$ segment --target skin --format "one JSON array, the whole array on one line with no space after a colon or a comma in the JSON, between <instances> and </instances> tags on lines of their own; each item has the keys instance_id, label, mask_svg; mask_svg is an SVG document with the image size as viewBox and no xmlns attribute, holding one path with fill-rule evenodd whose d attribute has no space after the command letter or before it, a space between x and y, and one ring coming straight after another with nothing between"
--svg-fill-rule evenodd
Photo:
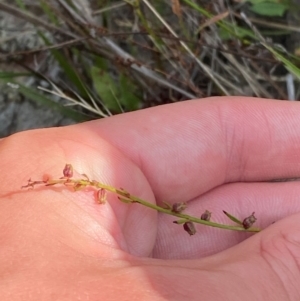
<instances>
[{"instance_id":1,"label":"skin","mask_svg":"<svg viewBox=\"0 0 300 301\"><path fill-rule=\"evenodd\" d=\"M275 179L288 179L300 177L300 105L296 102L279 101L238 97L225 97L189 101L148 109L72 126L22 132L0 141L1 171L0 194L0 292L1 300L141 300L145 301L172 300L244 300L300 300L300 213L300 185L298 181L271 182ZM254 212L257 219L256 225L264 230L257 234L241 233L196 225L197 233L190 237L180 225L173 224L174 217L163 215L137 204L123 204L109 193L107 205L98 205L95 200L95 193L90 189L73 192L66 187L42 187L31 190L19 189L30 178L38 180L48 177L60 178L65 163L72 163L77 177L84 172L92 179L128 190L132 194L154 203L187 201L186 213L199 217L206 209L212 212L212 220L223 223L233 224L221 211L225 210L242 219Z\"/></svg>"}]
</instances>

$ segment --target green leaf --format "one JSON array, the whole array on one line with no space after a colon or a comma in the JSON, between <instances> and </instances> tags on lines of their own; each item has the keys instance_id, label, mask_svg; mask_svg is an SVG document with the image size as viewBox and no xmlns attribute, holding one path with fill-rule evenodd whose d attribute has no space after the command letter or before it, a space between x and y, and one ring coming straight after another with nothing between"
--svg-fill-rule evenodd
<instances>
[{"instance_id":1,"label":"green leaf","mask_svg":"<svg viewBox=\"0 0 300 301\"><path fill-rule=\"evenodd\" d=\"M286 11L289 7L288 5L281 3L263 2L252 5L250 8L251 11L259 15L273 17L279 16L277 17L282 17Z\"/></svg>"},{"instance_id":2,"label":"green leaf","mask_svg":"<svg viewBox=\"0 0 300 301\"><path fill-rule=\"evenodd\" d=\"M107 59L104 58L99 56L95 56L94 59L94 66L95 66L103 70L108 71L108 63Z\"/></svg>"},{"instance_id":3,"label":"green leaf","mask_svg":"<svg viewBox=\"0 0 300 301\"><path fill-rule=\"evenodd\" d=\"M140 100L136 95L134 95L133 91L137 90L136 89L133 83L126 76L122 74L120 77L120 92L121 98L120 100L123 106L128 110L133 111L131 110L136 110L139 108Z\"/></svg>"},{"instance_id":4,"label":"green leaf","mask_svg":"<svg viewBox=\"0 0 300 301\"><path fill-rule=\"evenodd\" d=\"M279 1L277 0L249 0L244 2L248 2L254 5L254 4L265 3L265 2L276 3Z\"/></svg>"},{"instance_id":5,"label":"green leaf","mask_svg":"<svg viewBox=\"0 0 300 301\"><path fill-rule=\"evenodd\" d=\"M110 110L117 112L121 112L120 104L127 111L135 110L139 108L140 98L133 93L136 91L136 86L131 82L130 78L123 74L119 75L119 80L113 79L110 73L107 69L106 62L102 60L98 60L96 68L95 64L90 70L91 77L93 82L93 85L97 93L101 98L105 106Z\"/></svg>"},{"instance_id":6,"label":"green leaf","mask_svg":"<svg viewBox=\"0 0 300 301\"><path fill-rule=\"evenodd\" d=\"M120 107L116 98L117 96L118 98L118 88L115 82L109 73L101 69L94 66L91 69L91 75L94 87L98 95L101 97L102 101L106 107L110 110L120 112Z\"/></svg>"}]
</instances>

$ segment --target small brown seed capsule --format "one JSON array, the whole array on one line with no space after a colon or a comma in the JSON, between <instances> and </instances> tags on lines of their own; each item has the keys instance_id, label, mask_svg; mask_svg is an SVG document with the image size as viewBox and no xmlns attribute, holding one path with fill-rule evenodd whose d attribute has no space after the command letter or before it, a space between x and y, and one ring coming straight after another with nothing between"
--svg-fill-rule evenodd
<instances>
[{"instance_id":1,"label":"small brown seed capsule","mask_svg":"<svg viewBox=\"0 0 300 301\"><path fill-rule=\"evenodd\" d=\"M243 224L244 229L248 229L254 224L257 219L254 215L256 213L254 212L248 217L247 217L244 219L242 224Z\"/></svg>"},{"instance_id":2,"label":"small brown seed capsule","mask_svg":"<svg viewBox=\"0 0 300 301\"><path fill-rule=\"evenodd\" d=\"M201 220L210 221L211 215L211 211L210 213L207 209L201 216Z\"/></svg>"},{"instance_id":3,"label":"small brown seed capsule","mask_svg":"<svg viewBox=\"0 0 300 301\"><path fill-rule=\"evenodd\" d=\"M193 235L197 232L196 231L195 227L193 223L189 221L190 222L185 222L183 226L184 230L187 232L188 232L189 235Z\"/></svg>"},{"instance_id":4,"label":"small brown seed capsule","mask_svg":"<svg viewBox=\"0 0 300 301\"><path fill-rule=\"evenodd\" d=\"M66 164L63 170L63 176L66 178L71 178L73 175L73 168L71 164Z\"/></svg>"},{"instance_id":5,"label":"small brown seed capsule","mask_svg":"<svg viewBox=\"0 0 300 301\"><path fill-rule=\"evenodd\" d=\"M172 206L172 212L176 213L180 213L186 209L187 207L186 203L185 202L182 202L178 203L174 203Z\"/></svg>"},{"instance_id":6,"label":"small brown seed capsule","mask_svg":"<svg viewBox=\"0 0 300 301\"><path fill-rule=\"evenodd\" d=\"M98 190L96 194L96 198L98 203L100 204L104 204L106 201L107 194L105 189L102 188Z\"/></svg>"}]
</instances>

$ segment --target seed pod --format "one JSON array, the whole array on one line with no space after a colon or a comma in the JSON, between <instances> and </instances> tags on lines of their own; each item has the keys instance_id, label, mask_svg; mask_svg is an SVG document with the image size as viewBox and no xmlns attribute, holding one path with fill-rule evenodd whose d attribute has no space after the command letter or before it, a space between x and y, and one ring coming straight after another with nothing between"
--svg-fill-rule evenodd
<instances>
[{"instance_id":1,"label":"seed pod","mask_svg":"<svg viewBox=\"0 0 300 301\"><path fill-rule=\"evenodd\" d=\"M96 198L98 203L100 204L104 204L106 201L107 194L105 189L102 188L98 190L96 194Z\"/></svg>"},{"instance_id":2,"label":"seed pod","mask_svg":"<svg viewBox=\"0 0 300 301\"><path fill-rule=\"evenodd\" d=\"M207 209L201 216L201 220L210 221L211 215L211 211L210 213Z\"/></svg>"},{"instance_id":3,"label":"seed pod","mask_svg":"<svg viewBox=\"0 0 300 301\"><path fill-rule=\"evenodd\" d=\"M63 176L66 178L71 178L73 175L73 168L71 164L66 164L63 170Z\"/></svg>"},{"instance_id":4,"label":"seed pod","mask_svg":"<svg viewBox=\"0 0 300 301\"><path fill-rule=\"evenodd\" d=\"M255 213L254 211L252 214L244 219L242 224L243 224L244 229L248 229L254 224L257 219L254 215Z\"/></svg>"},{"instance_id":5,"label":"seed pod","mask_svg":"<svg viewBox=\"0 0 300 301\"><path fill-rule=\"evenodd\" d=\"M196 230L194 224L192 222L188 221L189 222L185 222L183 226L184 230L190 235L194 235L196 232Z\"/></svg>"},{"instance_id":6,"label":"seed pod","mask_svg":"<svg viewBox=\"0 0 300 301\"><path fill-rule=\"evenodd\" d=\"M180 213L187 208L187 206L185 202L182 202L178 203L174 203L172 206L172 207L171 211L175 213Z\"/></svg>"}]
</instances>

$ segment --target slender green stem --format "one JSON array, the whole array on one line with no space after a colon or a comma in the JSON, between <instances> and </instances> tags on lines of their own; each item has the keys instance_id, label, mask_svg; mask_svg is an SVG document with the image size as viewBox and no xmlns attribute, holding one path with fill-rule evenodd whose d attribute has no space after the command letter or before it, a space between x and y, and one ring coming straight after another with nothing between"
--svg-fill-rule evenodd
<instances>
[{"instance_id":1,"label":"slender green stem","mask_svg":"<svg viewBox=\"0 0 300 301\"><path fill-rule=\"evenodd\" d=\"M213 227L229 230L239 231L246 232L258 232L262 230L255 227L250 227L248 230L241 226L230 225L222 224L210 221L203 220L199 218L186 214L173 212L171 208L165 208L151 203L132 195L124 189L118 189L112 186L106 185L96 181L91 181L88 179L83 179L63 178L58 180L50 180L45 183L41 181L31 182L33 186L37 184L44 184L48 186L59 184L72 185L76 191L76 189L80 189L88 186L92 186L96 188L111 192L120 196L119 200L129 203L137 203L162 213L174 216L184 220L208 226ZM241 223L238 219L227 213L233 221L237 221Z\"/></svg>"}]
</instances>

